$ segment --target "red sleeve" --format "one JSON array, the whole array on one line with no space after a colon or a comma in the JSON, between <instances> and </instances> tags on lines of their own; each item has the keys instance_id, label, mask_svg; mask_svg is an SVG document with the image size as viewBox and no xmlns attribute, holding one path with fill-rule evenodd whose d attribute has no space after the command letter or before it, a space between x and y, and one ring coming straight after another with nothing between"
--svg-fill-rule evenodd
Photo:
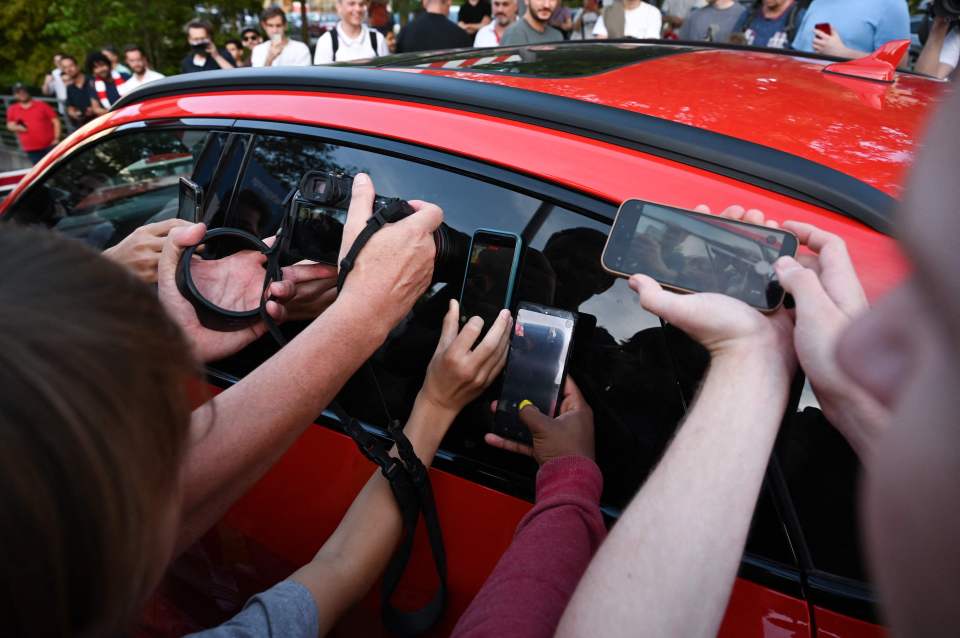
<instances>
[{"instance_id":1,"label":"red sleeve","mask_svg":"<svg viewBox=\"0 0 960 638\"><path fill-rule=\"evenodd\" d=\"M602 475L596 464L587 458L570 456L549 461L538 471L536 487L536 505L520 522L512 543L454 629L453 636L460 638L519 636L529 638L553 636L563 612L591 558L606 534L599 504L602 487Z\"/></svg>"},{"instance_id":2,"label":"red sleeve","mask_svg":"<svg viewBox=\"0 0 960 638\"><path fill-rule=\"evenodd\" d=\"M15 104L11 104L7 111L6 118L7 122L14 122L18 118L17 113L18 113L19 105Z\"/></svg>"}]
</instances>

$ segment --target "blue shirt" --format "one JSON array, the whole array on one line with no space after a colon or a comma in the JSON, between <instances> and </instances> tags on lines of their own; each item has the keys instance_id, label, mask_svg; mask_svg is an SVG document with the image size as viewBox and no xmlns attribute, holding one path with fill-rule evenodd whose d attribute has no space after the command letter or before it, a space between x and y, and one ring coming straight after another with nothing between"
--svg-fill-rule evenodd
<instances>
[{"instance_id":1,"label":"blue shirt","mask_svg":"<svg viewBox=\"0 0 960 638\"><path fill-rule=\"evenodd\" d=\"M910 22L906 0L814 0L804 16L793 42L793 47L799 50L812 52L814 25L822 23L830 23L833 30L847 47L870 53L889 41L901 39L910 40Z\"/></svg>"},{"instance_id":2,"label":"blue shirt","mask_svg":"<svg viewBox=\"0 0 960 638\"><path fill-rule=\"evenodd\" d=\"M769 19L764 16L762 10L757 10L753 18L742 29L749 45L760 47L781 48L787 48L787 27L789 19L797 8L794 4L775 19Z\"/></svg>"},{"instance_id":3,"label":"blue shirt","mask_svg":"<svg viewBox=\"0 0 960 638\"><path fill-rule=\"evenodd\" d=\"M309 590L301 584L291 580L285 580L268 590L253 597L248 601L243 610L227 622L215 628L193 634L184 638L316 638L319 632L319 622L316 604Z\"/></svg>"}]
</instances>

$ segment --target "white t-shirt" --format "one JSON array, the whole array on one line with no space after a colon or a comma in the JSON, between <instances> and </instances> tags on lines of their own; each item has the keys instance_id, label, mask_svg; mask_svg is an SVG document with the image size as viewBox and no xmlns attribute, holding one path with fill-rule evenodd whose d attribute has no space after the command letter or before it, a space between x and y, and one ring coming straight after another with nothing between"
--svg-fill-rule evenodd
<instances>
[{"instance_id":1,"label":"white t-shirt","mask_svg":"<svg viewBox=\"0 0 960 638\"><path fill-rule=\"evenodd\" d=\"M624 36L638 38L659 38L661 34L662 16L657 8L645 2L641 2L637 8L625 10L625 21ZM593 32L594 37L607 37L608 33L601 14L594 27Z\"/></svg>"},{"instance_id":2,"label":"white t-shirt","mask_svg":"<svg viewBox=\"0 0 960 638\"><path fill-rule=\"evenodd\" d=\"M370 29L365 25L361 25L361 34L356 38L351 38L345 34L339 21L336 26L338 37L338 48L336 54L336 60L333 59L332 37L329 32L323 34L317 43L314 59L314 64L328 64L334 62L342 62L375 57L370 35ZM381 33L377 33L377 47L376 56L384 56L389 54L385 38Z\"/></svg>"},{"instance_id":3,"label":"white t-shirt","mask_svg":"<svg viewBox=\"0 0 960 638\"><path fill-rule=\"evenodd\" d=\"M282 66L310 66L310 51L307 45L299 41L289 39L279 55L272 61L271 66L275 67ZM271 45L270 39L255 46L251 54L251 67L264 67Z\"/></svg>"},{"instance_id":4,"label":"white t-shirt","mask_svg":"<svg viewBox=\"0 0 960 638\"><path fill-rule=\"evenodd\" d=\"M477 48L486 47L494 47L499 46L500 43L495 30L496 23L496 19L493 19L490 23L479 29L476 34L473 46Z\"/></svg>"},{"instance_id":5,"label":"white t-shirt","mask_svg":"<svg viewBox=\"0 0 960 638\"><path fill-rule=\"evenodd\" d=\"M952 28L946 36L942 46L939 61L942 64L950 66L955 69L960 61L960 31L956 28Z\"/></svg>"},{"instance_id":6,"label":"white t-shirt","mask_svg":"<svg viewBox=\"0 0 960 638\"><path fill-rule=\"evenodd\" d=\"M122 96L126 95L143 84L166 77L164 75L151 69L147 69L143 78L139 78L134 74L122 84L117 87L118 93Z\"/></svg>"}]
</instances>

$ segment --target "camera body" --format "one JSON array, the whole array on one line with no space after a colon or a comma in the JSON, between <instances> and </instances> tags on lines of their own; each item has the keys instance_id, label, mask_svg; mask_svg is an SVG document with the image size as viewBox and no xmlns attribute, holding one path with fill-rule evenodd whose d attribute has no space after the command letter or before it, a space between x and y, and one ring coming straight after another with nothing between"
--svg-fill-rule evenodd
<instances>
[{"instance_id":1,"label":"camera body","mask_svg":"<svg viewBox=\"0 0 960 638\"><path fill-rule=\"evenodd\" d=\"M285 263L291 263L305 259L338 266L339 252L352 194L353 177L333 171L309 171L303 175L298 190L292 198L288 214L290 218L285 226L290 229L281 240ZM469 238L442 223L434 233L436 248L434 281L455 282L461 278L465 267ZM392 216L387 222L396 222L414 213L414 209L403 199L375 195L373 213L391 210Z\"/></svg>"},{"instance_id":2,"label":"camera body","mask_svg":"<svg viewBox=\"0 0 960 638\"><path fill-rule=\"evenodd\" d=\"M935 17L942 17L954 20L960 20L960 0L933 0L931 7L932 15Z\"/></svg>"}]
</instances>

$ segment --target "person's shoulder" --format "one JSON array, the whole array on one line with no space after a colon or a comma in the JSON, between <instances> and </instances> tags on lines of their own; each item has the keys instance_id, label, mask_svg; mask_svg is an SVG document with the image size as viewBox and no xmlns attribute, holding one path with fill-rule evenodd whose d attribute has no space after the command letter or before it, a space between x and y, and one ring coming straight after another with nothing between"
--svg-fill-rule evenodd
<instances>
[{"instance_id":1,"label":"person's shoulder","mask_svg":"<svg viewBox=\"0 0 960 638\"><path fill-rule=\"evenodd\" d=\"M508 45L521 44L525 43L526 39L521 25L523 20L519 19L506 28L501 38L501 45Z\"/></svg>"},{"instance_id":2,"label":"person's shoulder","mask_svg":"<svg viewBox=\"0 0 960 638\"><path fill-rule=\"evenodd\" d=\"M309 53L309 47L302 41L290 39L289 42L289 46L292 46L294 50L298 50L302 52L306 52Z\"/></svg>"}]
</instances>

